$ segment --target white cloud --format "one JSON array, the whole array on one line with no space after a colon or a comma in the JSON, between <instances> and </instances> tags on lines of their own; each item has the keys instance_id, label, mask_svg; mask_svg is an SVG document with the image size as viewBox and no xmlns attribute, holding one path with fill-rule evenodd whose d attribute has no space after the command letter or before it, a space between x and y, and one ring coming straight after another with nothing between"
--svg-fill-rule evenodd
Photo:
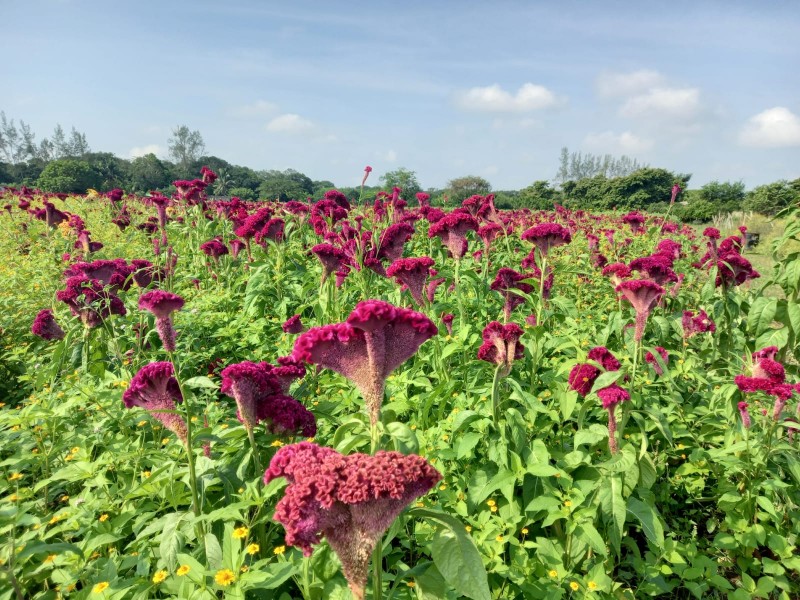
<instances>
[{"instance_id":1,"label":"white cloud","mask_svg":"<svg viewBox=\"0 0 800 600\"><path fill-rule=\"evenodd\" d=\"M291 113L287 113L274 118L267 124L266 129L271 132L295 134L305 133L313 130L314 124L309 120L304 118L299 115Z\"/></svg>"},{"instance_id":2,"label":"white cloud","mask_svg":"<svg viewBox=\"0 0 800 600\"><path fill-rule=\"evenodd\" d=\"M650 90L646 93L635 95L627 100L620 109L620 114L625 117L638 118L666 118L689 119L697 116L701 108L699 88L681 88L659 87Z\"/></svg>"},{"instance_id":3,"label":"white cloud","mask_svg":"<svg viewBox=\"0 0 800 600\"><path fill-rule=\"evenodd\" d=\"M386 162L391 163L393 163L397 161L398 157L397 153L394 149L390 149L384 154L383 158Z\"/></svg>"},{"instance_id":4,"label":"white cloud","mask_svg":"<svg viewBox=\"0 0 800 600\"><path fill-rule=\"evenodd\" d=\"M155 156L163 155L163 148L156 144L145 145L147 146L137 147L130 148L129 155L132 159L133 158L141 157L151 153L157 155Z\"/></svg>"},{"instance_id":5,"label":"white cloud","mask_svg":"<svg viewBox=\"0 0 800 600\"><path fill-rule=\"evenodd\" d=\"M652 147L652 141L636 135L631 132L627 131L617 134L611 131L607 131L600 133L591 133L586 136L583 141L583 146L594 152L601 153L609 153L613 154L620 153L632 154L645 151Z\"/></svg>"},{"instance_id":6,"label":"white cloud","mask_svg":"<svg viewBox=\"0 0 800 600\"><path fill-rule=\"evenodd\" d=\"M561 103L560 99L551 91L545 87L531 83L525 83L514 95L501 88L498 84L485 87L475 87L460 93L457 97L456 102L462 109L469 110L491 112L524 112L553 107Z\"/></svg>"},{"instance_id":7,"label":"white cloud","mask_svg":"<svg viewBox=\"0 0 800 600\"><path fill-rule=\"evenodd\" d=\"M482 170L482 173L486 176L491 176L495 175L500 172L499 171L499 167L495 165L489 165Z\"/></svg>"},{"instance_id":8,"label":"white cloud","mask_svg":"<svg viewBox=\"0 0 800 600\"><path fill-rule=\"evenodd\" d=\"M250 104L237 106L232 108L228 111L229 115L237 117L252 117L273 114L278 111L278 107L276 104L263 100L258 100Z\"/></svg>"},{"instance_id":9,"label":"white cloud","mask_svg":"<svg viewBox=\"0 0 800 600\"><path fill-rule=\"evenodd\" d=\"M750 118L740 133L739 140L742 145L758 147L777 147L800 146L800 118L785 107L774 107L757 114Z\"/></svg>"},{"instance_id":10,"label":"white cloud","mask_svg":"<svg viewBox=\"0 0 800 600\"><path fill-rule=\"evenodd\" d=\"M664 77L658 71L643 69L627 73L620 73L604 72L599 75L596 81L596 88L599 95L607 97L622 96L627 96L641 93L659 86L663 84Z\"/></svg>"}]
</instances>

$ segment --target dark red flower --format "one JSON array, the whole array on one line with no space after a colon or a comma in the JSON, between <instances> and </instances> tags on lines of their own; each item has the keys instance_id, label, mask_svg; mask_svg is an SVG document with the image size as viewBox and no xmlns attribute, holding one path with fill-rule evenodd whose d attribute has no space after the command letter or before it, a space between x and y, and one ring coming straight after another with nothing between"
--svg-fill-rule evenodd
<instances>
[{"instance_id":1,"label":"dark red flower","mask_svg":"<svg viewBox=\"0 0 800 600\"><path fill-rule=\"evenodd\" d=\"M476 219L468 213L460 212L451 212L430 225L428 232L429 237L439 237L450 253L456 260L460 260L466 253L467 249L467 240L466 235L468 231L477 231L479 227Z\"/></svg>"},{"instance_id":2,"label":"dark red flower","mask_svg":"<svg viewBox=\"0 0 800 600\"><path fill-rule=\"evenodd\" d=\"M514 359L518 360L524 356L524 346L518 341L524 332L520 326L514 323L502 324L494 320L485 327L482 334L483 342L478 351L477 355L479 359L502 366L501 375L506 376L510 373Z\"/></svg>"},{"instance_id":3,"label":"dark red flower","mask_svg":"<svg viewBox=\"0 0 800 600\"><path fill-rule=\"evenodd\" d=\"M395 278L398 283L407 287L417 305L423 308L426 304L424 294L426 282L430 274L430 268L434 265L434 261L429 257L418 257L414 258L402 258L394 261L386 271L387 276Z\"/></svg>"},{"instance_id":4,"label":"dark red flower","mask_svg":"<svg viewBox=\"0 0 800 600\"><path fill-rule=\"evenodd\" d=\"M43 309L36 315L31 328L32 333L46 340L60 340L64 338L65 333L55 320L52 309Z\"/></svg>"},{"instance_id":5,"label":"dark red flower","mask_svg":"<svg viewBox=\"0 0 800 600\"><path fill-rule=\"evenodd\" d=\"M187 428L186 423L182 417L176 413L176 404L183 401L178 383L174 376L174 369L171 362L153 362L141 368L131 381L122 398L126 407L130 408L137 406L145 409L155 418L176 435L185 444L187 440Z\"/></svg>"},{"instance_id":6,"label":"dark red flower","mask_svg":"<svg viewBox=\"0 0 800 600\"><path fill-rule=\"evenodd\" d=\"M569 230L556 223L541 223L530 228L522 233L521 239L533 243L542 255L546 257L550 249L556 247L570 243L572 239Z\"/></svg>"}]
</instances>

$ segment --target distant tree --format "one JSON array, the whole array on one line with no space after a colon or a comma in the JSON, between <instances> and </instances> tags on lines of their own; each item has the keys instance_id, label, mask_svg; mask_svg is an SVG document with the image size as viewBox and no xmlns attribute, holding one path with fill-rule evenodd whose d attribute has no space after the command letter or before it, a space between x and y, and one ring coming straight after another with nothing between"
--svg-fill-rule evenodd
<instances>
[{"instance_id":1,"label":"distant tree","mask_svg":"<svg viewBox=\"0 0 800 600\"><path fill-rule=\"evenodd\" d=\"M159 159L152 152L141 157L134 158L131 162L128 168L127 183L126 187L129 191L143 193L151 190L162 189L168 187L171 180L169 168Z\"/></svg>"},{"instance_id":2,"label":"distant tree","mask_svg":"<svg viewBox=\"0 0 800 600\"><path fill-rule=\"evenodd\" d=\"M468 175L450 180L447 185L447 192L449 197L449 201L458 205L466 199L474 195L485 195L491 192L491 184L485 179L481 177L472 175Z\"/></svg>"},{"instance_id":3,"label":"distant tree","mask_svg":"<svg viewBox=\"0 0 800 600\"><path fill-rule=\"evenodd\" d=\"M37 181L37 186L43 190L49 192L78 193L85 193L87 189L100 187L98 175L87 162L75 159L60 159L52 161L44 168Z\"/></svg>"},{"instance_id":4,"label":"distant tree","mask_svg":"<svg viewBox=\"0 0 800 600\"><path fill-rule=\"evenodd\" d=\"M651 204L670 200L673 185L678 182L685 190L691 174L678 174L662 169L646 167L623 177L608 178L602 175L586 178L573 182L565 182L562 186L566 205L582 208L591 208L605 210L613 208L626 209L645 209Z\"/></svg>"},{"instance_id":5,"label":"distant tree","mask_svg":"<svg viewBox=\"0 0 800 600\"><path fill-rule=\"evenodd\" d=\"M704 199L698 197L686 205L681 205L677 207L675 213L677 217L683 221L693 223L706 223L712 220L715 216L721 212L718 206Z\"/></svg>"},{"instance_id":6,"label":"distant tree","mask_svg":"<svg viewBox=\"0 0 800 600\"><path fill-rule=\"evenodd\" d=\"M774 215L783 209L791 205L800 202L800 194L794 186L794 182L790 183L785 180L775 182L759 186L750 191L747 195L744 205L744 209L766 215Z\"/></svg>"},{"instance_id":7,"label":"distant tree","mask_svg":"<svg viewBox=\"0 0 800 600\"><path fill-rule=\"evenodd\" d=\"M55 128L52 136L50 139L50 143L52 150L51 159L58 159L67 157L71 155L64 131L60 124L57 124Z\"/></svg>"},{"instance_id":8,"label":"distant tree","mask_svg":"<svg viewBox=\"0 0 800 600\"><path fill-rule=\"evenodd\" d=\"M97 177L97 181L99 186L97 189L101 191L107 191L114 188L125 188L129 178L128 172L130 165L128 161L120 158L109 152L97 152L93 153L89 152L81 155L80 159L90 165Z\"/></svg>"},{"instance_id":9,"label":"distant tree","mask_svg":"<svg viewBox=\"0 0 800 600\"><path fill-rule=\"evenodd\" d=\"M172 157L180 168L186 170L190 167L191 163L199 159L203 154L205 150L205 145L202 136L198 130L191 131L186 125L181 125L172 130L172 136L168 141L168 150L170 157Z\"/></svg>"},{"instance_id":10,"label":"distant tree","mask_svg":"<svg viewBox=\"0 0 800 600\"><path fill-rule=\"evenodd\" d=\"M224 167L215 170L217 177L216 181L212 184L212 191L215 196L227 196L229 191L235 184L235 182L231 176L229 168Z\"/></svg>"},{"instance_id":11,"label":"distant tree","mask_svg":"<svg viewBox=\"0 0 800 600\"><path fill-rule=\"evenodd\" d=\"M414 201L416 194L422 190L415 172L403 167L387 172L380 177L380 181L385 191L390 192L395 187L402 189L402 197L408 201Z\"/></svg>"},{"instance_id":12,"label":"distant tree","mask_svg":"<svg viewBox=\"0 0 800 600\"><path fill-rule=\"evenodd\" d=\"M232 197L237 197L243 200L247 200L251 201L257 199L257 193L250 188L242 187L235 187L230 189L228 193Z\"/></svg>"},{"instance_id":13,"label":"distant tree","mask_svg":"<svg viewBox=\"0 0 800 600\"><path fill-rule=\"evenodd\" d=\"M77 157L83 156L91 151L86 139L85 134L78 132L73 125L71 129L70 137L67 143L68 152L69 152L68 156Z\"/></svg>"},{"instance_id":14,"label":"distant tree","mask_svg":"<svg viewBox=\"0 0 800 600\"><path fill-rule=\"evenodd\" d=\"M743 182L726 182L712 181L701 187L699 191L699 198L717 207L719 212L732 212L738 210L742 210L745 198L745 186Z\"/></svg>"},{"instance_id":15,"label":"distant tree","mask_svg":"<svg viewBox=\"0 0 800 600\"><path fill-rule=\"evenodd\" d=\"M599 175L608 178L629 176L636 171L646 167L634 159L625 155L618 158L608 154L602 156L589 153L584 154L577 152L570 153L567 147L562 147L560 153L559 168L555 178L556 182L562 185L569 181L577 181L583 179L595 177Z\"/></svg>"},{"instance_id":16,"label":"distant tree","mask_svg":"<svg viewBox=\"0 0 800 600\"><path fill-rule=\"evenodd\" d=\"M249 188L256 196L259 187L263 180L258 174L257 172L250 168L234 165L229 166L229 172L232 179L237 187Z\"/></svg>"},{"instance_id":17,"label":"distant tree","mask_svg":"<svg viewBox=\"0 0 800 600\"><path fill-rule=\"evenodd\" d=\"M305 175L292 169L288 169L282 172L277 170L266 171L262 173L263 181L259 187L259 197L264 199L285 201L292 200L304 200L313 194L313 181Z\"/></svg>"},{"instance_id":18,"label":"distant tree","mask_svg":"<svg viewBox=\"0 0 800 600\"><path fill-rule=\"evenodd\" d=\"M322 197L326 191L333 189L337 189L334 183L330 181L326 180L322 180L318 181L313 181L312 186L312 198L318 199Z\"/></svg>"},{"instance_id":19,"label":"distant tree","mask_svg":"<svg viewBox=\"0 0 800 600\"><path fill-rule=\"evenodd\" d=\"M518 201L520 206L542 210L552 209L555 202L561 202L561 193L550 185L548 181L539 180L528 186L520 191Z\"/></svg>"}]
</instances>

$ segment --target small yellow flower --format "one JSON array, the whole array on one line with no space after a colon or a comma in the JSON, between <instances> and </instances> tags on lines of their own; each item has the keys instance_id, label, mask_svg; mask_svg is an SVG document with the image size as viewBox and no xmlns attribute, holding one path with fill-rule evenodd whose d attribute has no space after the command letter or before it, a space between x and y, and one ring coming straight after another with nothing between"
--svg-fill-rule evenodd
<instances>
[{"instance_id":1,"label":"small yellow flower","mask_svg":"<svg viewBox=\"0 0 800 600\"><path fill-rule=\"evenodd\" d=\"M598 584L594 581L589 581L587 585L587 587L591 590L596 590L598 586Z\"/></svg>"},{"instance_id":2,"label":"small yellow flower","mask_svg":"<svg viewBox=\"0 0 800 600\"><path fill-rule=\"evenodd\" d=\"M579 585L576 581L572 581L569 585L570 587L573 591L577 591L578 590L580 586Z\"/></svg>"},{"instance_id":3,"label":"small yellow flower","mask_svg":"<svg viewBox=\"0 0 800 600\"><path fill-rule=\"evenodd\" d=\"M243 526L237 528L233 531L232 536L236 539L243 539L247 537L249 531L247 527Z\"/></svg>"},{"instance_id":4,"label":"small yellow flower","mask_svg":"<svg viewBox=\"0 0 800 600\"><path fill-rule=\"evenodd\" d=\"M151 475L151 471L147 470L142 472L142 477L145 478L149 478Z\"/></svg>"},{"instance_id":5,"label":"small yellow flower","mask_svg":"<svg viewBox=\"0 0 800 600\"><path fill-rule=\"evenodd\" d=\"M242 573L246 573L248 570L249 572L249 566L245 564L240 567L240 572Z\"/></svg>"},{"instance_id":6,"label":"small yellow flower","mask_svg":"<svg viewBox=\"0 0 800 600\"><path fill-rule=\"evenodd\" d=\"M80 450L80 448L78 447L74 447L71 449L71 453L74 454L78 453Z\"/></svg>"},{"instance_id":7,"label":"small yellow flower","mask_svg":"<svg viewBox=\"0 0 800 600\"><path fill-rule=\"evenodd\" d=\"M142 420L137 423L138 427L144 427L147 423L147 421L146 420Z\"/></svg>"},{"instance_id":8,"label":"small yellow flower","mask_svg":"<svg viewBox=\"0 0 800 600\"><path fill-rule=\"evenodd\" d=\"M109 515L105 513L101 515L100 516L98 520L101 522L104 522L108 520L109 519Z\"/></svg>"},{"instance_id":9,"label":"small yellow flower","mask_svg":"<svg viewBox=\"0 0 800 600\"><path fill-rule=\"evenodd\" d=\"M246 547L246 551L249 555L253 555L259 552L260 548L259 544L255 543L251 543Z\"/></svg>"},{"instance_id":10,"label":"small yellow flower","mask_svg":"<svg viewBox=\"0 0 800 600\"><path fill-rule=\"evenodd\" d=\"M54 515L51 519L48 524L52 525L57 523L60 519L60 516L58 515Z\"/></svg>"},{"instance_id":11,"label":"small yellow flower","mask_svg":"<svg viewBox=\"0 0 800 600\"><path fill-rule=\"evenodd\" d=\"M189 565L182 565L177 569L176 574L178 576L183 576L187 575L190 571L191 569Z\"/></svg>"},{"instance_id":12,"label":"small yellow flower","mask_svg":"<svg viewBox=\"0 0 800 600\"><path fill-rule=\"evenodd\" d=\"M572 502L570 500L567 500L563 502L565 507L570 507L572 506Z\"/></svg>"},{"instance_id":13,"label":"small yellow flower","mask_svg":"<svg viewBox=\"0 0 800 600\"><path fill-rule=\"evenodd\" d=\"M169 573L165 570L158 570L154 575L152 579L153 584L158 584L162 582L167 578L168 574Z\"/></svg>"},{"instance_id":14,"label":"small yellow flower","mask_svg":"<svg viewBox=\"0 0 800 600\"><path fill-rule=\"evenodd\" d=\"M447 489L447 485L445 484L441 484L438 489L443 491L443 490Z\"/></svg>"},{"instance_id":15,"label":"small yellow flower","mask_svg":"<svg viewBox=\"0 0 800 600\"><path fill-rule=\"evenodd\" d=\"M556 570L552 569L548 572L549 577L553 578L557 577L558 573Z\"/></svg>"},{"instance_id":16,"label":"small yellow flower","mask_svg":"<svg viewBox=\"0 0 800 600\"><path fill-rule=\"evenodd\" d=\"M161 445L166 445L170 442L170 438L166 437L163 437L161 441Z\"/></svg>"},{"instance_id":17,"label":"small yellow flower","mask_svg":"<svg viewBox=\"0 0 800 600\"><path fill-rule=\"evenodd\" d=\"M282 546L278 546L273 549L273 553L276 555L282 555L285 553L286 549L285 545L280 545Z\"/></svg>"},{"instance_id":18,"label":"small yellow flower","mask_svg":"<svg viewBox=\"0 0 800 600\"><path fill-rule=\"evenodd\" d=\"M492 513L496 513L498 509L498 507L496 506L491 506L490 509Z\"/></svg>"},{"instance_id":19,"label":"small yellow flower","mask_svg":"<svg viewBox=\"0 0 800 600\"><path fill-rule=\"evenodd\" d=\"M497 535L495 539L496 539L497 542L502 542L504 541L504 537L502 534L498 534L500 535Z\"/></svg>"},{"instance_id":20,"label":"small yellow flower","mask_svg":"<svg viewBox=\"0 0 800 600\"><path fill-rule=\"evenodd\" d=\"M467 526L466 524L465 529L469 534L472 530L472 526L468 525Z\"/></svg>"},{"instance_id":21,"label":"small yellow flower","mask_svg":"<svg viewBox=\"0 0 800 600\"><path fill-rule=\"evenodd\" d=\"M224 587L230 585L235 582L236 579L233 571L229 569L223 569L218 571L215 575L215 582L219 585Z\"/></svg>"},{"instance_id":22,"label":"small yellow flower","mask_svg":"<svg viewBox=\"0 0 800 600\"><path fill-rule=\"evenodd\" d=\"M496 505L496 502L492 499L488 500L486 501L488 502L486 502L488 506L492 507Z\"/></svg>"},{"instance_id":23,"label":"small yellow flower","mask_svg":"<svg viewBox=\"0 0 800 600\"><path fill-rule=\"evenodd\" d=\"M284 445L282 441L278 440L276 440L271 443L272 448L273 447L281 447Z\"/></svg>"},{"instance_id":24,"label":"small yellow flower","mask_svg":"<svg viewBox=\"0 0 800 600\"><path fill-rule=\"evenodd\" d=\"M524 535L527 535L529 532L528 528L522 528L521 532L523 536Z\"/></svg>"},{"instance_id":25,"label":"small yellow flower","mask_svg":"<svg viewBox=\"0 0 800 600\"><path fill-rule=\"evenodd\" d=\"M56 559L57 555L55 554L50 554L44 559L43 563L47 564L52 562Z\"/></svg>"},{"instance_id":26,"label":"small yellow flower","mask_svg":"<svg viewBox=\"0 0 800 600\"><path fill-rule=\"evenodd\" d=\"M415 583L414 581L407 581L406 583L407 587L412 588L414 588L416 584Z\"/></svg>"},{"instance_id":27,"label":"small yellow flower","mask_svg":"<svg viewBox=\"0 0 800 600\"><path fill-rule=\"evenodd\" d=\"M9 476L8 480L11 481L15 481L23 478L22 474L18 472L14 472Z\"/></svg>"},{"instance_id":28,"label":"small yellow flower","mask_svg":"<svg viewBox=\"0 0 800 600\"><path fill-rule=\"evenodd\" d=\"M61 503L62 502L68 502L71 496L65 495L60 498Z\"/></svg>"},{"instance_id":29,"label":"small yellow flower","mask_svg":"<svg viewBox=\"0 0 800 600\"><path fill-rule=\"evenodd\" d=\"M416 507L421 508L423 508L425 506L424 502L420 501L416 502Z\"/></svg>"},{"instance_id":30,"label":"small yellow flower","mask_svg":"<svg viewBox=\"0 0 800 600\"><path fill-rule=\"evenodd\" d=\"M92 592L95 594L99 594L106 590L109 586L108 582L103 581L98 583L93 587Z\"/></svg>"}]
</instances>

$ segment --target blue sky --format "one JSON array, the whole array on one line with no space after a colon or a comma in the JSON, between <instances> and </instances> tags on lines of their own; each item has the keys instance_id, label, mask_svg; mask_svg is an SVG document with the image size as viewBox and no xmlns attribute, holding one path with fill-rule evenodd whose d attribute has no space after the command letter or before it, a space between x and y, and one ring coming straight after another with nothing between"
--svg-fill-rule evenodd
<instances>
[{"instance_id":1,"label":"blue sky","mask_svg":"<svg viewBox=\"0 0 800 600\"><path fill-rule=\"evenodd\" d=\"M310 2L267 2L36 0L0 0L5 33L0 38L0 111L30 124L39 137L51 135L56 123L85 132L91 148L129 157L151 150L164 157L171 129L183 123L202 132L208 153L257 169L295 169L342 186L359 184L366 164L374 167L373 177L402 166L415 171L423 187L442 187L452 178L475 173L488 179L495 189L514 189L556 175L560 147L598 154L628 155L655 166L693 175L691 188L713 180L744 181L748 188L779 179L800 177L800 2L781 2L501 2Z\"/></svg>"}]
</instances>

